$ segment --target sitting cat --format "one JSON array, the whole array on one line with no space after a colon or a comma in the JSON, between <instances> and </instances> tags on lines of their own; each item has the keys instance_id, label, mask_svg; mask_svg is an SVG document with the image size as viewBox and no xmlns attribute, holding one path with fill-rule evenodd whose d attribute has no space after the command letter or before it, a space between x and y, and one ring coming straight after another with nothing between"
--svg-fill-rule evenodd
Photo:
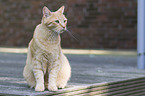
<instances>
[{"instance_id":1,"label":"sitting cat","mask_svg":"<svg viewBox=\"0 0 145 96\"><path fill-rule=\"evenodd\" d=\"M69 80L71 73L71 68L69 63L67 59L63 53L62 52L61 46L60 43L61 39L60 38L60 33L62 33L66 30L67 20L65 16L63 14L64 10L64 6L63 5L60 9L55 12L52 12L46 7L43 8L43 15L41 24L37 25L36 29L35 29L33 37L29 44L28 49L26 64L24 68L23 75L25 79L30 87L35 87L35 91L44 91L46 87L47 89L51 91L57 91L59 87L60 88L64 88L66 85L68 80Z\"/></svg>"}]
</instances>

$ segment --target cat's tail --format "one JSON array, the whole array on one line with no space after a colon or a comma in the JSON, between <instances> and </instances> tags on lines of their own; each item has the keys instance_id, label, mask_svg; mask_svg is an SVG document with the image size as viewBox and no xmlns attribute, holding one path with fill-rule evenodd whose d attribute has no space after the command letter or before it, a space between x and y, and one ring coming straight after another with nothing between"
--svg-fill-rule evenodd
<instances>
[{"instance_id":1,"label":"cat's tail","mask_svg":"<svg viewBox=\"0 0 145 96\"><path fill-rule=\"evenodd\" d=\"M30 47L31 43L31 41L29 44L27 56L26 64L24 68L23 75L25 79L30 87L34 87L35 85L35 78L31 68L32 64L31 65L32 61L32 56Z\"/></svg>"},{"instance_id":2,"label":"cat's tail","mask_svg":"<svg viewBox=\"0 0 145 96\"><path fill-rule=\"evenodd\" d=\"M31 64L32 56L30 47L31 45L32 40L31 40L28 47L28 51L27 56L26 65L29 64Z\"/></svg>"}]
</instances>

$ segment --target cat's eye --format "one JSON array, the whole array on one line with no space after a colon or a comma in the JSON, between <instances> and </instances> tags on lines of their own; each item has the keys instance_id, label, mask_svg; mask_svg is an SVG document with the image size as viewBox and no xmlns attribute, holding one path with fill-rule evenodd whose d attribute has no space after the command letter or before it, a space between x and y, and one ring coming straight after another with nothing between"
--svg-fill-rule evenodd
<instances>
[{"instance_id":1,"label":"cat's eye","mask_svg":"<svg viewBox=\"0 0 145 96\"><path fill-rule=\"evenodd\" d=\"M68 20L64 20L64 24L66 21Z\"/></svg>"},{"instance_id":2,"label":"cat's eye","mask_svg":"<svg viewBox=\"0 0 145 96\"><path fill-rule=\"evenodd\" d=\"M59 20L54 21L57 23L59 23Z\"/></svg>"}]
</instances>

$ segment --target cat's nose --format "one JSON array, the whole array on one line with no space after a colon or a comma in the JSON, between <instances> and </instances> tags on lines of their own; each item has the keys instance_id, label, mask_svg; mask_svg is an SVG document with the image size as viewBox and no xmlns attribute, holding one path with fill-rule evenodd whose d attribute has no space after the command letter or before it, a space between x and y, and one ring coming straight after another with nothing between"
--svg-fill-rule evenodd
<instances>
[{"instance_id":1,"label":"cat's nose","mask_svg":"<svg viewBox=\"0 0 145 96\"><path fill-rule=\"evenodd\" d=\"M64 23L63 25L62 23L61 26L64 30L65 26Z\"/></svg>"},{"instance_id":2,"label":"cat's nose","mask_svg":"<svg viewBox=\"0 0 145 96\"><path fill-rule=\"evenodd\" d=\"M64 29L65 29L65 26L60 26Z\"/></svg>"}]
</instances>

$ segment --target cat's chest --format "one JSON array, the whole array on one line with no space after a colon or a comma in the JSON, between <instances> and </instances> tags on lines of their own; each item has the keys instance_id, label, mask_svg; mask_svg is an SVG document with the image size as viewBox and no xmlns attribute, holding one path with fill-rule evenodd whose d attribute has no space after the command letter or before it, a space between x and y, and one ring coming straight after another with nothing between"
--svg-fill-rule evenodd
<instances>
[{"instance_id":1,"label":"cat's chest","mask_svg":"<svg viewBox=\"0 0 145 96\"><path fill-rule=\"evenodd\" d=\"M58 61L60 57L59 53L51 53L53 52L48 53L44 52L46 53L41 53L41 55L39 59L40 59L42 65L43 64L45 66L52 66L50 65L54 64L54 62Z\"/></svg>"},{"instance_id":2,"label":"cat's chest","mask_svg":"<svg viewBox=\"0 0 145 96\"><path fill-rule=\"evenodd\" d=\"M51 59L50 60L52 59L59 58L59 52L42 52L41 56L42 54L42 58L46 58L47 60Z\"/></svg>"},{"instance_id":3,"label":"cat's chest","mask_svg":"<svg viewBox=\"0 0 145 96\"><path fill-rule=\"evenodd\" d=\"M60 45L58 44L52 44L45 41L41 41L40 39L40 41L37 39L33 39L31 45L32 52L33 50L35 54L36 53L37 55L38 52L41 53L45 54L46 56L56 54L60 51L59 48L60 50Z\"/></svg>"}]
</instances>

